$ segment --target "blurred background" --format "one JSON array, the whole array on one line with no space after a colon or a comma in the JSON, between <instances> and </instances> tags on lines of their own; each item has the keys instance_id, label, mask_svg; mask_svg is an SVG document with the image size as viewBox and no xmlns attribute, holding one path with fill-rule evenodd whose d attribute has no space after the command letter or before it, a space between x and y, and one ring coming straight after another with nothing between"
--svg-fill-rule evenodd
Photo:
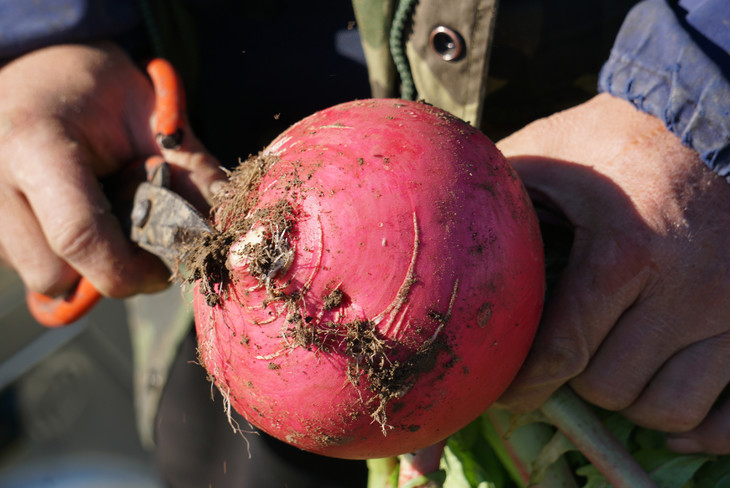
<instances>
[{"instance_id":1,"label":"blurred background","mask_svg":"<svg viewBox=\"0 0 730 488\"><path fill-rule=\"evenodd\" d=\"M123 301L104 299L84 318L69 326L57 329L48 329L36 323L27 310L22 283L12 271L0 268L0 488L7 488L115 488L120 487L159 488L164 486L154 470L151 454L141 447L134 418L131 346Z\"/></svg>"}]
</instances>

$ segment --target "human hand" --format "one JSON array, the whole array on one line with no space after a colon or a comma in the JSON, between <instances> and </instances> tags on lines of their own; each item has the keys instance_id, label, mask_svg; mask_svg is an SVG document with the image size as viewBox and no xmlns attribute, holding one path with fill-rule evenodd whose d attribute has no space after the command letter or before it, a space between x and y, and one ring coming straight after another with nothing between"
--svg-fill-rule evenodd
<instances>
[{"instance_id":1,"label":"human hand","mask_svg":"<svg viewBox=\"0 0 730 488\"><path fill-rule=\"evenodd\" d=\"M95 45L63 45L38 50L10 62L0 69L0 228L0 262L15 269L29 290L51 295L63 293L73 288L80 275L85 276L103 295L120 298L138 293L158 291L168 285L169 272L158 259L131 244L114 215L98 180L116 174L125 166L141 158L160 153L152 129L154 95L150 81L121 50L107 42ZM211 196L213 182L224 177L213 157L207 154L187 127L184 146L178 151L166 151L163 155L175 168L175 189L200 207Z\"/></svg>"},{"instance_id":2,"label":"human hand","mask_svg":"<svg viewBox=\"0 0 730 488\"><path fill-rule=\"evenodd\" d=\"M669 447L686 452L730 453L730 399L716 401L730 381L730 265L726 255L730 234L730 185L710 170L656 118L638 111L626 101L603 94L577 107L537 121L498 143L535 199L559 210L574 228L574 240L567 265L548 300L535 342L524 366L499 403L515 412L536 409L553 391L566 382L584 399L608 410L619 411L638 425L671 433Z\"/></svg>"}]
</instances>

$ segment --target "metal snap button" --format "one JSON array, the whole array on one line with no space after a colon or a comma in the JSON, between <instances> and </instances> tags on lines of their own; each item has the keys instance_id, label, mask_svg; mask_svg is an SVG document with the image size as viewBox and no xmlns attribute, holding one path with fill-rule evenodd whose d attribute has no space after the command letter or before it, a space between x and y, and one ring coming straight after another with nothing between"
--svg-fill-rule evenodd
<instances>
[{"instance_id":1,"label":"metal snap button","mask_svg":"<svg viewBox=\"0 0 730 488\"><path fill-rule=\"evenodd\" d=\"M430 45L434 52L446 61L454 61L459 59L463 55L465 47L463 38L459 33L448 27L444 26L438 26L432 30L430 37Z\"/></svg>"}]
</instances>

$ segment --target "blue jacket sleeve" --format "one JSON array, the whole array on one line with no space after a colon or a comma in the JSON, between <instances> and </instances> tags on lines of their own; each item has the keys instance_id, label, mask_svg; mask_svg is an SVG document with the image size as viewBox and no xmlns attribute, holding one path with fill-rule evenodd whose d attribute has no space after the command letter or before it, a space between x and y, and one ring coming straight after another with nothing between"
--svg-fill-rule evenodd
<instances>
[{"instance_id":1,"label":"blue jacket sleeve","mask_svg":"<svg viewBox=\"0 0 730 488\"><path fill-rule=\"evenodd\" d=\"M0 0L0 58L11 58L40 47L67 42L81 42L104 38L111 38L131 30L142 22L136 1L127 0Z\"/></svg>"},{"instance_id":2,"label":"blue jacket sleeve","mask_svg":"<svg viewBox=\"0 0 730 488\"><path fill-rule=\"evenodd\" d=\"M730 43L726 0L683 0L678 7L672 7L664 0L645 0L632 9L621 28L609 58L602 70L599 79L599 90L630 101L639 109L662 119L667 127L680 138L683 144L697 151L707 165L730 182Z\"/></svg>"},{"instance_id":3,"label":"blue jacket sleeve","mask_svg":"<svg viewBox=\"0 0 730 488\"><path fill-rule=\"evenodd\" d=\"M679 6L686 11L686 22L695 29L711 42L718 46L728 54L730 51L730 5L728 5L727 0L679 0Z\"/></svg>"}]
</instances>

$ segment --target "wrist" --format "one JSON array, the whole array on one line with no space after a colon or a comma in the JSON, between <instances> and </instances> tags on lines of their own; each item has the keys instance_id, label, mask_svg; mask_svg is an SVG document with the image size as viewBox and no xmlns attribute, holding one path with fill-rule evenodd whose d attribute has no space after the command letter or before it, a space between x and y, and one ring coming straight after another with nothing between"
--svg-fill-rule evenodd
<instances>
[{"instance_id":1,"label":"wrist","mask_svg":"<svg viewBox=\"0 0 730 488\"><path fill-rule=\"evenodd\" d=\"M730 83L719 66L702 51L670 8L663 1L647 1L639 5L629 14L620 32L609 59L602 70L599 80L599 90L628 101L640 110L655 116L688 147L696 151L704 163L723 178L730 181L730 120L726 117L730 107Z\"/></svg>"}]
</instances>

